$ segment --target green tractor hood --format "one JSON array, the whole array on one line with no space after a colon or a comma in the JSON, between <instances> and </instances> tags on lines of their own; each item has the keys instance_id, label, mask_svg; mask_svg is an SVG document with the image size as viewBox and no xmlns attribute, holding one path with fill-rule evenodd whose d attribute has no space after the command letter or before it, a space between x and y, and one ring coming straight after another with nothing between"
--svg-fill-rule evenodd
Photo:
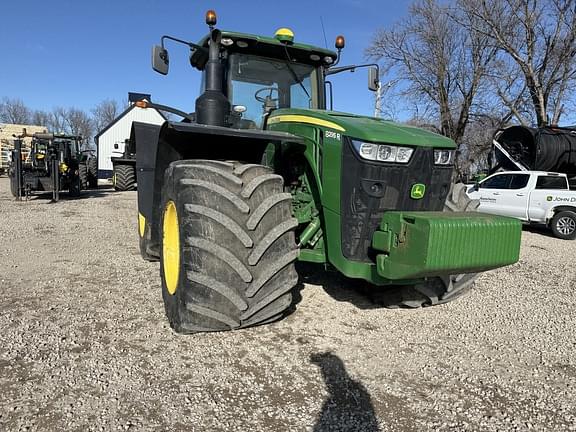
<instances>
[{"instance_id":1,"label":"green tractor hood","mask_svg":"<svg viewBox=\"0 0 576 432\"><path fill-rule=\"evenodd\" d=\"M370 142L383 142L391 144L419 146L423 147L446 148L452 149L456 147L453 141L440 135L421 129L377 118L340 112L308 109L280 109L274 111L268 120L268 125L272 125L284 123L291 123L310 124L334 131L353 138Z\"/></svg>"}]
</instances>

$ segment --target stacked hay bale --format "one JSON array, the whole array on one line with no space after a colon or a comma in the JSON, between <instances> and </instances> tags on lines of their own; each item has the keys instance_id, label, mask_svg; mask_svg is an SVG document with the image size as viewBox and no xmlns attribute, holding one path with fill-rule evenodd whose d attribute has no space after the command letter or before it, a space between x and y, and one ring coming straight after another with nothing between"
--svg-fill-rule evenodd
<instances>
[{"instance_id":1,"label":"stacked hay bale","mask_svg":"<svg viewBox=\"0 0 576 432\"><path fill-rule=\"evenodd\" d=\"M21 135L25 129L28 134L41 133L47 132L46 127L34 125L12 124L8 124L0 123L0 175L5 174L7 170L10 159L10 154L14 147L14 142L15 136ZM23 138L23 153L27 154L29 151L31 143L31 137Z\"/></svg>"}]
</instances>

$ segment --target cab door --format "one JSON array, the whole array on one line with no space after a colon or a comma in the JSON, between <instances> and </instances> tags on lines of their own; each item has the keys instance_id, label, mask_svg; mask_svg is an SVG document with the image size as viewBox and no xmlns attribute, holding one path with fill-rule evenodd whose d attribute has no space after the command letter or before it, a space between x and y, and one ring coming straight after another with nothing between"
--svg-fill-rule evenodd
<instances>
[{"instance_id":1,"label":"cab door","mask_svg":"<svg viewBox=\"0 0 576 432\"><path fill-rule=\"evenodd\" d=\"M486 213L513 217L525 220L527 219L527 206L529 195L528 190L529 174L503 173L501 174L496 174L487 178L479 184L478 190L469 196L480 200L480 204L479 211Z\"/></svg>"}]
</instances>

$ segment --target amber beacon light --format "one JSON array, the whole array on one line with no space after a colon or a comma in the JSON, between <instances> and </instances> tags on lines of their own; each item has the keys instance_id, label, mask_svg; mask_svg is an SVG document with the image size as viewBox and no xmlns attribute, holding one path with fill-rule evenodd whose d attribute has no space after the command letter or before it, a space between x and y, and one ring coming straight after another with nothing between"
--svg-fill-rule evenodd
<instances>
[{"instance_id":1,"label":"amber beacon light","mask_svg":"<svg viewBox=\"0 0 576 432\"><path fill-rule=\"evenodd\" d=\"M211 27L215 26L217 22L217 16L214 10L208 10L206 13L206 24Z\"/></svg>"}]
</instances>

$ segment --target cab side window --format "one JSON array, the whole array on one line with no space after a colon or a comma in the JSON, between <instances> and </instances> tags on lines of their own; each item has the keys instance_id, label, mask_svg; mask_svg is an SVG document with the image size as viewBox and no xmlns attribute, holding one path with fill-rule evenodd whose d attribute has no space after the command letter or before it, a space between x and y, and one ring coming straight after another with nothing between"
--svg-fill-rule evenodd
<instances>
[{"instance_id":1,"label":"cab side window","mask_svg":"<svg viewBox=\"0 0 576 432\"><path fill-rule=\"evenodd\" d=\"M560 176L538 176L536 187L536 189L560 190L567 190L568 186L565 178Z\"/></svg>"},{"instance_id":2,"label":"cab side window","mask_svg":"<svg viewBox=\"0 0 576 432\"><path fill-rule=\"evenodd\" d=\"M526 187L528 183L530 176L531 175L525 174L513 174L512 177L509 189L522 189Z\"/></svg>"},{"instance_id":3,"label":"cab side window","mask_svg":"<svg viewBox=\"0 0 576 432\"><path fill-rule=\"evenodd\" d=\"M497 175L486 180L478 185L483 189L508 189L513 175L505 174L501 175Z\"/></svg>"}]
</instances>

